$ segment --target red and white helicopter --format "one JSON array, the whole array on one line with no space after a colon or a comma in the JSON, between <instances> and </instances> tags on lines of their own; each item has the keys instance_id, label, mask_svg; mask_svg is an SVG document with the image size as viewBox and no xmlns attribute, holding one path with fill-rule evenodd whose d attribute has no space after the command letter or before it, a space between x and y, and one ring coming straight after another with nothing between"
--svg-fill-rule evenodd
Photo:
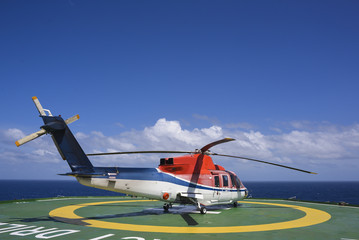
<instances>
[{"instance_id":1,"label":"red and white helicopter","mask_svg":"<svg viewBox=\"0 0 359 240\"><path fill-rule=\"evenodd\" d=\"M248 194L247 190L235 173L213 163L211 156L217 156L237 158L273 165L307 173L316 174L312 172L265 161L250 158L214 153L209 151L209 149L219 144L232 141L235 139L227 138L213 142L201 148L194 151L140 151L85 154L77 141L68 127L69 124L80 118L77 115L65 120L60 116L53 116L49 110L43 109L37 97L32 97L33 100L44 122L41 130L16 141L16 145L19 146L45 134L50 134L63 160L67 161L72 171L63 175L76 177L77 181L83 185L126 194L164 201L165 203L163 207L166 212L173 203L186 204L194 204L203 215L207 212L206 206L221 204L232 204L235 208L237 205L237 201L245 198ZM87 156L118 154L138 154L140 153L165 153L188 154L180 157L161 158L158 168L134 168L112 167L94 167Z\"/></svg>"}]
</instances>

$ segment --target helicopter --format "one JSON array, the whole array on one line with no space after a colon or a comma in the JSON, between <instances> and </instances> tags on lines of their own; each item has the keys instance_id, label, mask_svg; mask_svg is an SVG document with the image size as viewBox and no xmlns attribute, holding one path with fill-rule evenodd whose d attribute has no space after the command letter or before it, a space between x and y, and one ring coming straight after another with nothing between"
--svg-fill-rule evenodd
<instances>
[{"instance_id":1,"label":"helicopter","mask_svg":"<svg viewBox=\"0 0 359 240\"><path fill-rule=\"evenodd\" d=\"M99 153L86 154L67 125L79 119L79 114L65 120L60 116L53 116L50 110L43 108L35 95L32 99L44 123L38 131L15 142L18 147L45 134L50 134L57 149L62 159L67 161L72 172L58 175L75 177L80 184L91 187L157 200L164 201L163 209L167 213L173 204L190 204L195 205L201 214L205 214L209 205L230 204L234 207L238 207L238 201L248 196L248 191L236 174L213 162L211 156L229 157L264 163L312 174L316 173L279 164L245 157L214 153L209 150L216 145L234 141L234 138L225 138L208 144L194 151L142 151ZM158 167L154 168L103 167L94 167L87 156L113 155L118 154L144 154L146 153L161 153L182 154L186 155L175 157L161 158Z\"/></svg>"}]
</instances>

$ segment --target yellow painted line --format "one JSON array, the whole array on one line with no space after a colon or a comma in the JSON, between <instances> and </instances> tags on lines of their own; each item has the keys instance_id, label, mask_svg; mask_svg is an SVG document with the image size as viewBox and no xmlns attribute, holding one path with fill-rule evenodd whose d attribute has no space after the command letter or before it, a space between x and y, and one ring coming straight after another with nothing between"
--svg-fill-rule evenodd
<instances>
[{"instance_id":1,"label":"yellow painted line","mask_svg":"<svg viewBox=\"0 0 359 240\"><path fill-rule=\"evenodd\" d=\"M324 211L316 209L294 205L274 203L268 203L248 201L239 201L243 203L256 204L291 208L296 210L303 211L306 215L301 218L293 220L281 222L265 224L238 226L216 227L184 227L166 226L144 225L109 222L96 220L92 220L76 215L74 211L83 207L98 205L117 203L138 202L154 201L152 200L128 200L126 201L118 201L98 202L73 205L58 208L53 210L49 213L50 217L66 222L66 220L80 220L85 223L89 227L120 230L142 232L178 233L228 233L253 232L279 230L304 227L315 225L328 221L331 217L331 215Z\"/></svg>"}]
</instances>

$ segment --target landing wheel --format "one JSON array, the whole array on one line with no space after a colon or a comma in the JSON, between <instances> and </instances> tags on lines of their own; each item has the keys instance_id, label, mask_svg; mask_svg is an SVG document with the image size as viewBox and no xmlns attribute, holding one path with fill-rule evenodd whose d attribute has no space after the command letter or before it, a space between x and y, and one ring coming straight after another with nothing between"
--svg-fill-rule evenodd
<instances>
[{"instance_id":1,"label":"landing wheel","mask_svg":"<svg viewBox=\"0 0 359 240\"><path fill-rule=\"evenodd\" d=\"M170 205L166 203L166 204L163 205L163 208L165 212L168 212L169 210Z\"/></svg>"},{"instance_id":2,"label":"landing wheel","mask_svg":"<svg viewBox=\"0 0 359 240\"><path fill-rule=\"evenodd\" d=\"M207 209L205 207L201 207L200 210L201 214L206 214L207 213Z\"/></svg>"},{"instance_id":3,"label":"landing wheel","mask_svg":"<svg viewBox=\"0 0 359 240\"><path fill-rule=\"evenodd\" d=\"M233 204L233 207L236 208L238 207L238 202L236 200Z\"/></svg>"}]
</instances>

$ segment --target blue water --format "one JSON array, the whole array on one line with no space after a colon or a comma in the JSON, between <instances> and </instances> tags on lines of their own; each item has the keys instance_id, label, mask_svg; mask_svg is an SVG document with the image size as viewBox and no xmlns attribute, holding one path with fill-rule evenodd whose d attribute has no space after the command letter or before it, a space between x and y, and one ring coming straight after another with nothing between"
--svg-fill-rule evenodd
<instances>
[{"instance_id":1,"label":"blue water","mask_svg":"<svg viewBox=\"0 0 359 240\"><path fill-rule=\"evenodd\" d=\"M343 201L344 202L352 204L359 205L359 182L246 182L245 185L248 189L251 196L255 198L279 198L286 199L294 197L298 200L314 201L319 202L334 202L338 203Z\"/></svg>"},{"instance_id":2,"label":"blue water","mask_svg":"<svg viewBox=\"0 0 359 240\"><path fill-rule=\"evenodd\" d=\"M244 185L249 189L249 194L254 198L278 198L287 199L295 196L297 200L302 200L324 202L339 202L343 201L352 204L359 205L359 182L244 182ZM0 200L8 200L51 197L66 196L119 196L122 194L88 187L82 185L75 181L55 180L48 181L40 180L0 180Z\"/></svg>"}]
</instances>

